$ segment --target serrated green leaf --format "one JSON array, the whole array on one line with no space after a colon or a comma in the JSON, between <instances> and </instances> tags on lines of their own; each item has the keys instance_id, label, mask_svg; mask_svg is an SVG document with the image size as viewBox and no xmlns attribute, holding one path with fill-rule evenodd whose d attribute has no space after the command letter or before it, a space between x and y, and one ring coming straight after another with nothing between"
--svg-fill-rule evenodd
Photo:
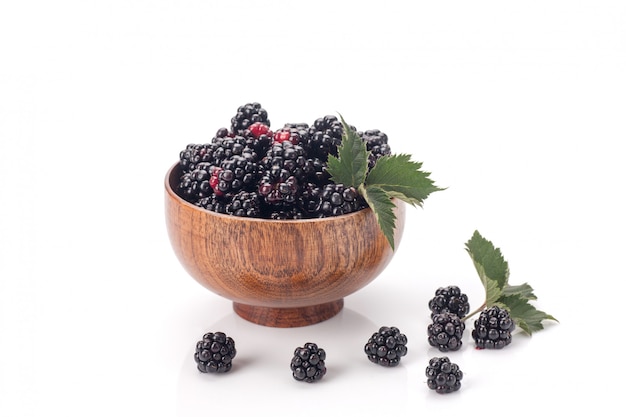
<instances>
[{"instance_id":1,"label":"serrated green leaf","mask_svg":"<svg viewBox=\"0 0 626 417\"><path fill-rule=\"evenodd\" d=\"M486 291L497 288L501 291L505 288L508 282L509 274L508 264L502 256L500 249L494 247L492 243L481 236L479 232L475 231L472 237L466 244L466 249L472 260ZM494 294L487 293L487 299L494 299ZM489 281L493 281L497 284L495 286Z\"/></svg>"},{"instance_id":2,"label":"serrated green leaf","mask_svg":"<svg viewBox=\"0 0 626 417\"><path fill-rule=\"evenodd\" d=\"M347 124L340 114L343 127L342 142L338 147L338 156L329 155L327 165L328 172L333 182L357 188L364 183L367 172L369 153L364 140L358 136L356 132Z\"/></svg>"},{"instance_id":3,"label":"serrated green leaf","mask_svg":"<svg viewBox=\"0 0 626 417\"><path fill-rule=\"evenodd\" d=\"M384 190L392 197L396 197L412 205L416 205L421 206L424 200L433 192L443 190L433 184L435 183L429 178L430 172L421 171L422 163L409 160L411 155L403 154L381 156L367 176L366 183L369 186L375 186Z\"/></svg>"},{"instance_id":4,"label":"serrated green leaf","mask_svg":"<svg viewBox=\"0 0 626 417\"><path fill-rule=\"evenodd\" d=\"M536 300L537 298L533 292L533 288L528 284L524 283L525 284L512 286L513 285L508 285L503 289L502 294L505 295L513 295L518 296L527 300Z\"/></svg>"},{"instance_id":5,"label":"serrated green leaf","mask_svg":"<svg viewBox=\"0 0 626 417\"><path fill-rule=\"evenodd\" d=\"M549 320L558 321L552 316L544 312L537 309L527 301L528 300L518 295L508 295L500 297L497 302L504 306L509 312L512 319L519 328L530 335L534 332L543 329L542 321Z\"/></svg>"},{"instance_id":6,"label":"serrated green leaf","mask_svg":"<svg viewBox=\"0 0 626 417\"><path fill-rule=\"evenodd\" d=\"M380 188L376 187L365 187L361 186L359 190L372 210L381 229L384 235L387 239L392 249L395 250L394 235L396 217L393 210L395 205L388 194Z\"/></svg>"}]
</instances>

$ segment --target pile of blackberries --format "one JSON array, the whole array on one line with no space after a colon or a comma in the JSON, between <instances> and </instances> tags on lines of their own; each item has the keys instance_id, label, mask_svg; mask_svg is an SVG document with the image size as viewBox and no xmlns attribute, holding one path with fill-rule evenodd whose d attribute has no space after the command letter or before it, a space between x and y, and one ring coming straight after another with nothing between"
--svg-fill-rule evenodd
<instances>
[{"instance_id":1,"label":"pile of blackberries","mask_svg":"<svg viewBox=\"0 0 626 417\"><path fill-rule=\"evenodd\" d=\"M327 171L327 163L329 155L337 156L337 148L342 143L343 125L335 115L328 115L317 119L312 123L287 123L272 132L267 110L258 103L248 103L239 107L231 120L230 128L222 127L208 143L187 145L180 153L179 160L181 169L176 192L183 199L197 206L214 212L236 216L284 220L289 219L321 218L346 214L366 208L367 204L355 188L333 183ZM365 142L370 153L369 166L370 170L380 156L392 154L386 134L377 129L362 131L350 126Z\"/></svg>"}]
</instances>

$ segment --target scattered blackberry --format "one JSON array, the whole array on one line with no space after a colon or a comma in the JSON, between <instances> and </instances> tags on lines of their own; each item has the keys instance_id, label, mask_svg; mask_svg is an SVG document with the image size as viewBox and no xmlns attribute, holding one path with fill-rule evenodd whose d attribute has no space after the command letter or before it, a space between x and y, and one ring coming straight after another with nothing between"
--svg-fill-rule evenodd
<instances>
[{"instance_id":1,"label":"scattered blackberry","mask_svg":"<svg viewBox=\"0 0 626 417\"><path fill-rule=\"evenodd\" d=\"M433 322L429 324L427 329L428 337L428 341L430 345L437 348L442 352L455 351L461 348L462 344L462 337L465 329L465 325L456 314L446 312L437 314L433 317Z\"/></svg>"},{"instance_id":2,"label":"scattered blackberry","mask_svg":"<svg viewBox=\"0 0 626 417\"><path fill-rule=\"evenodd\" d=\"M382 156L391 154L391 149L388 143L388 138L386 134L377 129L369 130L363 132L358 132L359 135L366 143L367 150L371 152L369 156L368 165L370 169L372 168L378 159Z\"/></svg>"},{"instance_id":3,"label":"scattered blackberry","mask_svg":"<svg viewBox=\"0 0 626 417\"><path fill-rule=\"evenodd\" d=\"M299 347L295 349L293 357L291 361L290 367L292 371L293 378L298 381L315 382L320 380L325 375L327 370L325 364L326 354L324 349L320 348L314 343L306 343L303 347Z\"/></svg>"},{"instance_id":4,"label":"scattered blackberry","mask_svg":"<svg viewBox=\"0 0 626 417\"><path fill-rule=\"evenodd\" d=\"M407 337L401 333L399 329L395 327L390 327L382 326L378 332L373 333L365 345L364 350L369 360L374 363L388 367L393 367L398 365L402 357L406 355L407 351Z\"/></svg>"},{"instance_id":5,"label":"scattered blackberry","mask_svg":"<svg viewBox=\"0 0 626 417\"><path fill-rule=\"evenodd\" d=\"M248 103L238 108L236 113L231 120L231 132L235 134L239 134L253 124L257 122L261 122L269 127L271 125L269 120L267 111L263 109L260 103L254 102L252 103Z\"/></svg>"},{"instance_id":6,"label":"scattered blackberry","mask_svg":"<svg viewBox=\"0 0 626 417\"><path fill-rule=\"evenodd\" d=\"M463 378L463 373L460 369L457 364L451 362L449 358L444 356L445 357L435 357L429 360L429 364L426 368L425 374L427 378L427 386L438 393L443 394L450 393L459 390L461 386L461 381Z\"/></svg>"},{"instance_id":7,"label":"scattered blackberry","mask_svg":"<svg viewBox=\"0 0 626 417\"><path fill-rule=\"evenodd\" d=\"M472 337L475 341L477 349L500 349L510 344L512 340L512 332L516 327L508 311L497 306L493 306L482 311L474 323L474 328L472 332Z\"/></svg>"},{"instance_id":8,"label":"scattered blackberry","mask_svg":"<svg viewBox=\"0 0 626 417\"><path fill-rule=\"evenodd\" d=\"M228 214L240 217L257 218L261 216L261 199L257 192L239 191L241 192L236 193L225 206L225 213Z\"/></svg>"},{"instance_id":9,"label":"scattered blackberry","mask_svg":"<svg viewBox=\"0 0 626 417\"><path fill-rule=\"evenodd\" d=\"M204 373L221 373L228 372L232 367L232 361L236 354L235 343L233 339L222 332L210 332L205 334L201 340L197 342L194 357L198 370Z\"/></svg>"},{"instance_id":10,"label":"scattered blackberry","mask_svg":"<svg viewBox=\"0 0 626 417\"><path fill-rule=\"evenodd\" d=\"M178 184L177 193L188 202L194 203L201 199L211 195L213 191L210 184L210 180L211 176L210 171L210 165L205 164L198 164L198 166L191 171L183 173Z\"/></svg>"},{"instance_id":11,"label":"scattered blackberry","mask_svg":"<svg viewBox=\"0 0 626 417\"><path fill-rule=\"evenodd\" d=\"M440 313L448 312L456 314L461 319L469 313L470 307L467 295L463 294L458 286L439 287L435 293L435 297L429 301L429 308L431 311L431 318Z\"/></svg>"}]
</instances>

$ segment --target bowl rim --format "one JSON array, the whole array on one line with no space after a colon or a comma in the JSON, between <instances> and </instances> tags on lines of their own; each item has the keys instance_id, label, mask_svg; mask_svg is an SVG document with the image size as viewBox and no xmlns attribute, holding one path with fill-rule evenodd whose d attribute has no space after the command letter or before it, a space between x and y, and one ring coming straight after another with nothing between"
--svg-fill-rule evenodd
<instances>
[{"instance_id":1,"label":"bowl rim","mask_svg":"<svg viewBox=\"0 0 626 417\"><path fill-rule=\"evenodd\" d=\"M164 179L165 187L167 194L179 203L196 211L220 218L228 219L233 221L250 222L257 222L269 224L288 224L311 223L331 222L343 219L348 219L351 217L364 216L373 210L369 207L354 212L338 216L333 216L322 218L298 219L291 219L279 220L259 218L246 218L232 215L213 212L197 206L185 200L180 196L176 192L172 187L170 181L175 169L180 166L180 162L176 162L168 169ZM397 207L398 200L396 198L391 199Z\"/></svg>"}]
</instances>

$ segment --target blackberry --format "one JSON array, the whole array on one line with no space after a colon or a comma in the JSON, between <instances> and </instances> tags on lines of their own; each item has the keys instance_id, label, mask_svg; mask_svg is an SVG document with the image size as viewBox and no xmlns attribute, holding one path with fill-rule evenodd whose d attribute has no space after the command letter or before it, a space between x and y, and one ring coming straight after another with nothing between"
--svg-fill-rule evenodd
<instances>
[{"instance_id":1,"label":"blackberry","mask_svg":"<svg viewBox=\"0 0 626 417\"><path fill-rule=\"evenodd\" d=\"M210 184L210 180L211 176L210 171L210 165L204 164L199 164L197 167L190 171L182 174L179 180L177 188L177 194L187 201L193 203L197 202L197 201L213 194L213 191Z\"/></svg>"},{"instance_id":2,"label":"blackberry","mask_svg":"<svg viewBox=\"0 0 626 417\"><path fill-rule=\"evenodd\" d=\"M387 367L393 367L398 365L402 357L407 354L407 337L401 333L399 329L395 327L390 327L382 326L378 332L373 333L365 345L364 350L369 360L374 363Z\"/></svg>"},{"instance_id":3,"label":"blackberry","mask_svg":"<svg viewBox=\"0 0 626 417\"><path fill-rule=\"evenodd\" d=\"M327 160L329 154L337 155L337 147L341 144L343 131L343 126L337 117L333 115L328 115L317 119L309 129L308 135L306 139L306 145L312 157L317 157L323 160Z\"/></svg>"},{"instance_id":4,"label":"blackberry","mask_svg":"<svg viewBox=\"0 0 626 417\"><path fill-rule=\"evenodd\" d=\"M450 393L459 390L461 386L461 381L463 378L463 373L460 369L457 364L451 362L449 358L444 356L445 357L434 357L430 359L429 364L426 368L425 374L427 378L427 386L438 393L443 394Z\"/></svg>"},{"instance_id":5,"label":"blackberry","mask_svg":"<svg viewBox=\"0 0 626 417\"><path fill-rule=\"evenodd\" d=\"M263 109L260 103L255 102L251 103L248 103L239 107L236 113L231 120L231 132L235 134L239 134L253 124L257 122L260 122L268 126L271 126L267 111Z\"/></svg>"},{"instance_id":6,"label":"blackberry","mask_svg":"<svg viewBox=\"0 0 626 417\"><path fill-rule=\"evenodd\" d=\"M465 329L465 325L456 314L446 312L437 314L433 317L433 322L429 324L427 329L428 337L428 341L431 346L438 348L441 352L454 351L459 350L462 345L462 337Z\"/></svg>"},{"instance_id":7,"label":"blackberry","mask_svg":"<svg viewBox=\"0 0 626 417\"><path fill-rule=\"evenodd\" d=\"M267 216L267 218L274 220L296 220L306 218L305 214L299 207L292 205L273 205L271 210Z\"/></svg>"},{"instance_id":8,"label":"blackberry","mask_svg":"<svg viewBox=\"0 0 626 417\"><path fill-rule=\"evenodd\" d=\"M212 162L212 144L188 144L185 149L180 152L179 157L180 164L183 172L190 172L195 169L198 164L203 163Z\"/></svg>"},{"instance_id":9,"label":"blackberry","mask_svg":"<svg viewBox=\"0 0 626 417\"><path fill-rule=\"evenodd\" d=\"M221 195L229 193L235 193L245 187L252 188L258 180L260 173L258 164L255 162L253 157L248 154L243 155L234 155L221 162L220 166L212 171L212 177L210 181L210 185L216 194Z\"/></svg>"},{"instance_id":10,"label":"blackberry","mask_svg":"<svg viewBox=\"0 0 626 417\"><path fill-rule=\"evenodd\" d=\"M470 308L467 295L463 294L458 286L449 286L445 287L441 287L436 290L435 295L429 302L429 308L431 311L431 318L440 313L448 312L456 314L461 319L465 317L469 312Z\"/></svg>"},{"instance_id":11,"label":"blackberry","mask_svg":"<svg viewBox=\"0 0 626 417\"><path fill-rule=\"evenodd\" d=\"M320 348L314 343L306 343L303 347L299 347L295 349L293 357L291 361L290 367L292 371L293 378L298 381L313 382L319 381L325 375L327 370L325 364L326 354L324 349Z\"/></svg>"},{"instance_id":12,"label":"blackberry","mask_svg":"<svg viewBox=\"0 0 626 417\"><path fill-rule=\"evenodd\" d=\"M250 148L254 150L257 155L265 155L265 154L273 142L273 137L274 133L270 130L269 126L257 121L248 128L239 134L245 138L246 138L246 145Z\"/></svg>"},{"instance_id":13,"label":"blackberry","mask_svg":"<svg viewBox=\"0 0 626 417\"><path fill-rule=\"evenodd\" d=\"M315 217L319 218L337 216L354 212L360 210L366 206L364 199L358 193L354 187L346 187L342 184L329 183L323 186L319 186L309 182L302 192L299 202L300 205L309 217Z\"/></svg>"},{"instance_id":14,"label":"blackberry","mask_svg":"<svg viewBox=\"0 0 626 417\"><path fill-rule=\"evenodd\" d=\"M386 134L377 129L369 130L363 132L358 132L358 134L366 143L367 150L370 151L368 166L370 170L381 156L392 154L391 153L391 149L388 143L388 138Z\"/></svg>"},{"instance_id":15,"label":"blackberry","mask_svg":"<svg viewBox=\"0 0 626 417\"><path fill-rule=\"evenodd\" d=\"M210 332L205 334L201 340L197 342L194 357L198 370L204 373L224 373L229 371L232 367L232 361L236 355L235 341L222 332Z\"/></svg>"},{"instance_id":16,"label":"blackberry","mask_svg":"<svg viewBox=\"0 0 626 417\"><path fill-rule=\"evenodd\" d=\"M204 209L210 211L223 214L226 214L226 209L227 201L222 197L213 194L209 196L199 199L195 204L195 205Z\"/></svg>"},{"instance_id":17,"label":"blackberry","mask_svg":"<svg viewBox=\"0 0 626 417\"><path fill-rule=\"evenodd\" d=\"M307 143L308 139L309 131L308 133L309 125L302 123L298 124L285 124L284 127L274 132L273 139L273 143L280 143L288 141L295 145L302 143Z\"/></svg>"},{"instance_id":18,"label":"blackberry","mask_svg":"<svg viewBox=\"0 0 626 417\"><path fill-rule=\"evenodd\" d=\"M516 327L508 311L497 306L493 306L482 311L474 323L474 328L472 331L472 337L475 341L477 349L500 349L510 344L512 340L512 332Z\"/></svg>"},{"instance_id":19,"label":"blackberry","mask_svg":"<svg viewBox=\"0 0 626 417\"><path fill-rule=\"evenodd\" d=\"M250 140L244 136L238 135L231 137L230 136L224 137L213 137L211 144L211 158L210 162L214 165L219 166L224 161L235 155L244 156L251 159L258 159L257 153L250 145Z\"/></svg>"},{"instance_id":20,"label":"blackberry","mask_svg":"<svg viewBox=\"0 0 626 417\"><path fill-rule=\"evenodd\" d=\"M240 217L257 218L261 216L261 197L255 192L241 191L234 195L233 195L229 202L225 205L225 212L228 214Z\"/></svg>"},{"instance_id":21,"label":"blackberry","mask_svg":"<svg viewBox=\"0 0 626 417\"><path fill-rule=\"evenodd\" d=\"M293 176L299 181L303 181L305 177L310 170L307 166L306 152L302 146L293 144L289 141L275 142L268 150L263 158L261 159L260 164L267 173L276 178L284 174L279 171L285 170L289 176Z\"/></svg>"}]
</instances>

